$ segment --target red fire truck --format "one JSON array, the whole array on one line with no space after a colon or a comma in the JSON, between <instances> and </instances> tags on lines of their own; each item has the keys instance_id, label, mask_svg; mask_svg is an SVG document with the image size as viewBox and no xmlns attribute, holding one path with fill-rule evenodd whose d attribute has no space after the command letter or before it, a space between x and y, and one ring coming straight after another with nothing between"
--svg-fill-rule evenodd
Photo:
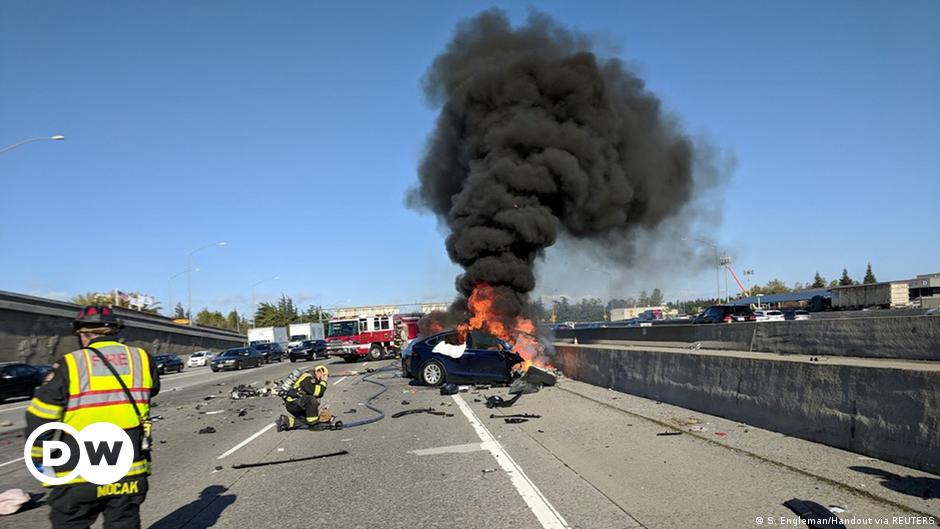
<instances>
[{"instance_id":1,"label":"red fire truck","mask_svg":"<svg viewBox=\"0 0 940 529\"><path fill-rule=\"evenodd\" d=\"M329 355L342 357L347 363L363 359L377 360L390 356L397 356L406 342L417 336L419 315L364 315L331 319L328 325L326 340Z\"/></svg>"}]
</instances>

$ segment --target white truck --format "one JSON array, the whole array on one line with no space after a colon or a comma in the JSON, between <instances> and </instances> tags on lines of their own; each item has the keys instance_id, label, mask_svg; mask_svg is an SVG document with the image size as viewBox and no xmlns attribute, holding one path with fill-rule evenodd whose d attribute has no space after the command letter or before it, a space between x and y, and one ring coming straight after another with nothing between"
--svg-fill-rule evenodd
<instances>
[{"instance_id":1,"label":"white truck","mask_svg":"<svg viewBox=\"0 0 940 529\"><path fill-rule=\"evenodd\" d=\"M323 323L299 323L289 325L289 347L294 347L299 345L303 340L325 340L324 327Z\"/></svg>"},{"instance_id":2,"label":"white truck","mask_svg":"<svg viewBox=\"0 0 940 529\"><path fill-rule=\"evenodd\" d=\"M286 344L288 341L287 329L283 327L264 327L260 328L253 328L248 330L248 341L249 345L254 345L264 343L275 343Z\"/></svg>"},{"instance_id":3,"label":"white truck","mask_svg":"<svg viewBox=\"0 0 940 529\"><path fill-rule=\"evenodd\" d=\"M831 299L831 305L832 309L849 310L858 310L868 308L883 308L887 309L904 308L910 306L909 287L908 282L885 282L881 283L834 287L830 289Z\"/></svg>"}]
</instances>

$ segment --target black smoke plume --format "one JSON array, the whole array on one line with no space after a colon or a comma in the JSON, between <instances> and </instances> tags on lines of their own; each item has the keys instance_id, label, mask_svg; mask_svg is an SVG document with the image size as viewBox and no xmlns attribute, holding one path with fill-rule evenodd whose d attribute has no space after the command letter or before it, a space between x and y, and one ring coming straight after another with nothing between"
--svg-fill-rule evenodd
<instances>
[{"instance_id":1,"label":"black smoke plume","mask_svg":"<svg viewBox=\"0 0 940 529\"><path fill-rule=\"evenodd\" d=\"M425 92L431 102L442 107L419 171L419 184L408 196L409 205L428 208L442 219L451 232L445 243L451 259L466 270L456 281L460 295L452 310L466 312L466 298L479 282L496 286L509 319L523 314L535 282L534 265L537 258L561 236L583 239L611 240L611 236L629 237L634 230L651 229L679 213L692 196L694 148L690 138L662 111L660 100L620 60L601 58L591 51L591 40L557 24L546 15L533 12L523 26L513 28L504 12L492 9L460 23L445 51L436 57L425 78Z\"/></svg>"}]
</instances>

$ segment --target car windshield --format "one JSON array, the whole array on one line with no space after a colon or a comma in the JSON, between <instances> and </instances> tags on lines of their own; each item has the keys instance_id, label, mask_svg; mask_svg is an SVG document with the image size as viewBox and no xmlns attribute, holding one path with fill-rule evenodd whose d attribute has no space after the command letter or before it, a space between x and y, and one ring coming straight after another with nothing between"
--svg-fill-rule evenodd
<instances>
[{"instance_id":1,"label":"car windshield","mask_svg":"<svg viewBox=\"0 0 940 529\"><path fill-rule=\"evenodd\" d=\"M291 342L292 341L299 341L303 340L308 337L305 335L294 335L290 337Z\"/></svg>"},{"instance_id":2,"label":"car windshield","mask_svg":"<svg viewBox=\"0 0 940 529\"><path fill-rule=\"evenodd\" d=\"M358 322L355 320L350 320L348 321L338 321L330 322L329 326L328 337L349 336L357 334L358 326Z\"/></svg>"},{"instance_id":3,"label":"car windshield","mask_svg":"<svg viewBox=\"0 0 940 529\"><path fill-rule=\"evenodd\" d=\"M265 343L267 344L258 344L254 346L255 349L259 351L266 351L272 349L273 345L269 343Z\"/></svg>"},{"instance_id":4,"label":"car windshield","mask_svg":"<svg viewBox=\"0 0 940 529\"><path fill-rule=\"evenodd\" d=\"M233 357L238 356L243 353L248 351L248 349L232 349L234 350L230 350L226 351L219 356L223 357Z\"/></svg>"}]
</instances>

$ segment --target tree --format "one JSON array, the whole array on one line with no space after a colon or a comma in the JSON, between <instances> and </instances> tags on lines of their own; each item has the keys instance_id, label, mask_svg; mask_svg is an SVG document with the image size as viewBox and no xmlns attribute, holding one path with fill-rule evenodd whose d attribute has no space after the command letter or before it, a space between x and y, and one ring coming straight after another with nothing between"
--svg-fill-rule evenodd
<instances>
[{"instance_id":1,"label":"tree","mask_svg":"<svg viewBox=\"0 0 940 529\"><path fill-rule=\"evenodd\" d=\"M763 294L780 294L790 292L791 290L784 282L778 279L772 279L764 286L763 290Z\"/></svg>"},{"instance_id":2,"label":"tree","mask_svg":"<svg viewBox=\"0 0 940 529\"><path fill-rule=\"evenodd\" d=\"M830 288L839 286L839 280L832 280L831 282L830 280L829 286Z\"/></svg>"},{"instance_id":3,"label":"tree","mask_svg":"<svg viewBox=\"0 0 940 529\"><path fill-rule=\"evenodd\" d=\"M650 306L661 306L663 303L663 294L659 288L654 288L650 297L649 302Z\"/></svg>"},{"instance_id":4,"label":"tree","mask_svg":"<svg viewBox=\"0 0 940 529\"><path fill-rule=\"evenodd\" d=\"M844 268L841 279L839 281L839 286L850 286L855 284L855 281L848 275L847 268Z\"/></svg>"},{"instance_id":5,"label":"tree","mask_svg":"<svg viewBox=\"0 0 940 529\"><path fill-rule=\"evenodd\" d=\"M863 279L863 284L873 284L878 282L872 270L871 264L869 261L868 263L865 275Z\"/></svg>"},{"instance_id":6,"label":"tree","mask_svg":"<svg viewBox=\"0 0 940 529\"><path fill-rule=\"evenodd\" d=\"M645 307L650 305L650 299L648 293L644 289L641 293L638 301L639 305Z\"/></svg>"},{"instance_id":7,"label":"tree","mask_svg":"<svg viewBox=\"0 0 940 529\"><path fill-rule=\"evenodd\" d=\"M825 288L827 284L825 278L821 276L819 272L817 271L814 278L812 285L811 283L811 288Z\"/></svg>"},{"instance_id":8,"label":"tree","mask_svg":"<svg viewBox=\"0 0 940 529\"><path fill-rule=\"evenodd\" d=\"M186 319L187 317L186 311L179 301L174 308L174 319Z\"/></svg>"},{"instance_id":9,"label":"tree","mask_svg":"<svg viewBox=\"0 0 940 529\"><path fill-rule=\"evenodd\" d=\"M82 306L97 305L113 305L113 295L94 292L90 292L82 294L76 295L71 298L71 302Z\"/></svg>"},{"instance_id":10,"label":"tree","mask_svg":"<svg viewBox=\"0 0 940 529\"><path fill-rule=\"evenodd\" d=\"M71 301L76 304L81 305L97 305L116 306L122 308L126 308L152 314L157 314L161 308L159 302L141 306L135 305L131 305L131 300L137 299L143 296L138 292L128 293L117 296L117 304L114 303L115 297L112 293L93 292L72 296Z\"/></svg>"},{"instance_id":11,"label":"tree","mask_svg":"<svg viewBox=\"0 0 940 529\"><path fill-rule=\"evenodd\" d=\"M220 311L210 311L206 308L204 308L196 314L196 324L202 326L208 326L220 328L226 328L227 321Z\"/></svg>"},{"instance_id":12,"label":"tree","mask_svg":"<svg viewBox=\"0 0 940 529\"><path fill-rule=\"evenodd\" d=\"M804 284L798 281L794 284L793 291L801 291L805 289Z\"/></svg>"}]
</instances>

